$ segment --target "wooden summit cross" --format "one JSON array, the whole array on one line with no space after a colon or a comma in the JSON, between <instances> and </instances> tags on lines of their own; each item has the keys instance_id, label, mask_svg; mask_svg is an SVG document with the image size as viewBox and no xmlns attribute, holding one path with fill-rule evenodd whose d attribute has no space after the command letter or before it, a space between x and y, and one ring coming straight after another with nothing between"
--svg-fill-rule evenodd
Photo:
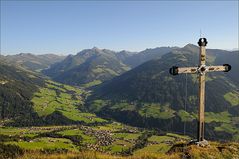
<instances>
[{"instance_id":1,"label":"wooden summit cross","mask_svg":"<svg viewBox=\"0 0 239 159\"><path fill-rule=\"evenodd\" d=\"M198 132L197 141L199 142L204 141L204 120L205 100L205 75L207 72L222 71L227 72L231 70L231 66L228 64L224 64L221 66L206 66L206 51L205 47L207 44L208 43L206 38L200 38L198 42L198 44L200 47L199 66L197 67L180 67L174 66L171 68L170 69L170 74L175 75L181 74L184 73L190 73L192 74L197 73L199 77L199 102L198 121Z\"/></svg>"}]
</instances>

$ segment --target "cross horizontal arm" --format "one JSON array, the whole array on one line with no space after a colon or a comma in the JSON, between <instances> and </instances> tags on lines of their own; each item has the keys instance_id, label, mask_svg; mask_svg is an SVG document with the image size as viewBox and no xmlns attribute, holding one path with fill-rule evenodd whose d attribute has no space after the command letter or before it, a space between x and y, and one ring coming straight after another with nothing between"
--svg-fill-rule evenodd
<instances>
[{"instance_id":1,"label":"cross horizontal arm","mask_svg":"<svg viewBox=\"0 0 239 159\"><path fill-rule=\"evenodd\" d=\"M229 64L225 64L221 66L210 66L202 65L198 67L180 67L174 66L169 70L170 74L175 75L176 75L184 73L189 73L191 74L198 73L203 75L204 74L207 72L213 72L220 71L229 72L231 70L231 66Z\"/></svg>"},{"instance_id":2,"label":"cross horizontal arm","mask_svg":"<svg viewBox=\"0 0 239 159\"><path fill-rule=\"evenodd\" d=\"M207 66L207 72L209 72L222 71L227 72L231 70L231 66L229 64L225 64L222 66Z\"/></svg>"},{"instance_id":3,"label":"cross horizontal arm","mask_svg":"<svg viewBox=\"0 0 239 159\"><path fill-rule=\"evenodd\" d=\"M192 73L197 73L198 67L182 67L172 66L174 67L170 68L170 74L175 75L185 73L189 73L194 74Z\"/></svg>"}]
</instances>

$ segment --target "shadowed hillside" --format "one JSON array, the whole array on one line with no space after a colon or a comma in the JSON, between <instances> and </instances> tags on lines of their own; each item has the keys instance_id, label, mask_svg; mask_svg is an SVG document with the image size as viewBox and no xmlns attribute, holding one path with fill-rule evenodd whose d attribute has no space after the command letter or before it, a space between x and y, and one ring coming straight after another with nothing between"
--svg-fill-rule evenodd
<instances>
[{"instance_id":1,"label":"shadowed hillside","mask_svg":"<svg viewBox=\"0 0 239 159\"><path fill-rule=\"evenodd\" d=\"M89 49L81 51L77 55L73 56L74 55L69 55L65 60L52 66L48 69L43 71L43 73L53 78L54 80L68 84L75 85L80 85L84 84L87 86L91 86L99 84L104 81L111 79L116 76L128 70L130 68L117 59L115 52L109 50L103 49L103 50L96 48L92 48L94 49Z\"/></svg>"},{"instance_id":2,"label":"shadowed hillside","mask_svg":"<svg viewBox=\"0 0 239 159\"><path fill-rule=\"evenodd\" d=\"M96 89L89 101L89 110L96 112L100 115L111 117L119 121L132 124L137 126L158 128L166 131L183 132L185 121L187 126L186 131L190 134L196 134L197 102L198 84L197 75L185 75L173 76L169 74L169 68L173 66L197 66L198 60L198 54L199 50L197 46L190 44L181 49L176 49L162 56L161 59L149 61L117 77L110 81L103 84ZM209 137L213 138L217 136L217 138L231 138L238 139L239 128L238 125L239 105L238 101L239 95L237 82L230 77L238 75L237 60L238 52L235 52L208 50L208 65L212 65L228 63L232 65L233 72L228 74L221 72L207 73L206 92L206 133ZM185 108L185 98L187 98L187 103ZM185 94L186 88L187 90L187 97ZM187 81L187 88L186 87L186 79ZM228 58L222 58L228 56Z\"/></svg>"}]
</instances>

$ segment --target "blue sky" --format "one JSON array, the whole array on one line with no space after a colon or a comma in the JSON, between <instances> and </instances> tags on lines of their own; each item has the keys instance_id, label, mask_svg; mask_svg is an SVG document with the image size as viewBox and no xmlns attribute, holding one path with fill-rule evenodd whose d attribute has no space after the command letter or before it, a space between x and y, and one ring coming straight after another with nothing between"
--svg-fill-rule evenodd
<instances>
[{"instance_id":1,"label":"blue sky","mask_svg":"<svg viewBox=\"0 0 239 159\"><path fill-rule=\"evenodd\" d=\"M121 50L138 51L150 48L165 46L183 46L189 43L197 44L198 39L200 35L200 29L202 33L208 40L208 48L233 49L238 47L238 1L182 1L178 2L174 1L167 2L163 1L87 1L6 1L1 1L1 54L15 54L23 52L28 52L38 54L50 53L63 54L74 54L83 49L95 47L111 49L117 51Z\"/></svg>"}]
</instances>

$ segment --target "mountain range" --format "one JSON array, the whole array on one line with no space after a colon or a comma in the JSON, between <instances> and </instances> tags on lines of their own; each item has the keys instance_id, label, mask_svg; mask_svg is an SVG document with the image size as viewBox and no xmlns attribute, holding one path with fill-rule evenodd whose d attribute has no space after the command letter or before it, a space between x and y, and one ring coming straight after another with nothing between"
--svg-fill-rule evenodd
<instances>
[{"instance_id":1,"label":"mountain range","mask_svg":"<svg viewBox=\"0 0 239 159\"><path fill-rule=\"evenodd\" d=\"M59 62L65 58L65 56L58 55L52 54L35 55L30 53L19 53L21 54L3 56L0 58L4 59L5 63L7 63L14 64L15 66L24 68L28 70L36 71L40 72L42 70L47 68L54 63Z\"/></svg>"},{"instance_id":2,"label":"mountain range","mask_svg":"<svg viewBox=\"0 0 239 159\"><path fill-rule=\"evenodd\" d=\"M128 124L140 127L157 129L161 131L180 132L185 132L191 135L196 134L197 104L197 96L198 88L197 75L185 75L174 76L170 75L168 71L173 65L182 66L197 66L198 62L199 48L191 43L182 48L176 47L162 47L151 49L147 49L140 52L131 52L125 51L117 52L105 49L94 48L84 50L74 55L70 55L64 58L52 55L48 62L43 62L51 55L39 56L26 54L12 57L6 56L1 56L1 88L1 118L15 120L29 116L28 125L35 125L37 121L42 124L59 123L70 124L88 120L93 117L86 116L82 113L94 113L103 118L116 120ZM207 49L207 65L220 65L226 63L232 64L232 70L227 73L220 72L207 74L206 95L206 134L212 139L222 138L223 139L239 139L239 100L238 82L239 55L238 51L229 51L214 49ZM71 86L63 85L48 81L41 73L39 69L43 69L42 73L55 81L70 85L76 86L73 92ZM70 97L73 100L69 109L61 103L68 102ZM53 104L45 104L41 99L51 100ZM97 118L93 121L105 121ZM34 115L26 115L25 111ZM63 119L57 122L58 117ZM80 93L80 98L75 95ZM77 98L79 103L75 103ZM49 95L47 92L53 92ZM48 122L43 122L49 119Z\"/></svg>"},{"instance_id":3,"label":"mountain range","mask_svg":"<svg viewBox=\"0 0 239 159\"><path fill-rule=\"evenodd\" d=\"M132 125L153 128L159 128L165 131L181 132L186 131L192 134L196 134L197 104L198 106L198 84L197 75L185 75L173 76L169 74L169 68L175 65L183 67L190 66L197 66L198 62L198 56L199 48L191 43L182 48L175 48L170 52L165 54L159 59L151 60L142 64L135 68L118 76L94 89L93 94L89 99L88 106L89 110L105 117L112 118L125 123L131 123ZM238 80L239 76L238 69L238 62L239 56L238 51L228 52L230 51L207 49L207 57L208 65L221 65L229 62L232 66L232 71L228 73L218 72L207 74L206 91L206 132L208 136L220 138L227 138L238 137L239 95L239 85ZM189 128L184 130L186 122Z\"/></svg>"},{"instance_id":4,"label":"mountain range","mask_svg":"<svg viewBox=\"0 0 239 159\"><path fill-rule=\"evenodd\" d=\"M92 85L99 84L104 81L107 80L112 79L113 77L118 75L130 69L129 68L129 67L121 62L113 51L109 50L103 49L102 50L95 47L91 49L87 49L80 52L75 55L70 55L65 58L62 62L57 63L53 65L48 69L43 71L44 74L49 76L53 79L59 82L62 82L67 84L76 85L80 85L84 84L87 85Z\"/></svg>"},{"instance_id":5,"label":"mountain range","mask_svg":"<svg viewBox=\"0 0 239 159\"><path fill-rule=\"evenodd\" d=\"M124 51L117 52L105 49L99 49L95 47L93 48L84 50L80 52L75 55L70 55L62 61L51 66L50 68L43 71L44 74L59 82L62 82L67 84L76 85L82 85L93 86L109 80L116 76L117 76L147 61L152 59L159 58L164 54L170 52L173 48L168 47L164 47L151 49L147 49L138 53L134 52Z\"/></svg>"}]
</instances>

